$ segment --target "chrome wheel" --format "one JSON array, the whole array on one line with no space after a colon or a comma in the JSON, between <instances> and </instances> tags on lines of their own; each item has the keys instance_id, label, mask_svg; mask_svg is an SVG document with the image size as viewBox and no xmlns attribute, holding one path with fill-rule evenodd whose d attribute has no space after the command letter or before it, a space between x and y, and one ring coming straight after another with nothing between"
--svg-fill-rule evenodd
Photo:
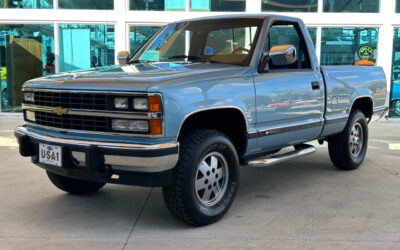
<instances>
[{"instance_id":1,"label":"chrome wheel","mask_svg":"<svg viewBox=\"0 0 400 250\"><path fill-rule=\"evenodd\" d=\"M360 123L359 124L358 122L354 124L350 132L349 145L351 157L358 157L363 148L364 139L363 134L363 129Z\"/></svg>"},{"instance_id":2,"label":"chrome wheel","mask_svg":"<svg viewBox=\"0 0 400 250\"><path fill-rule=\"evenodd\" d=\"M228 183L229 175L228 166L227 162L225 158L221 153L217 152L211 152L201 159L199 166L198 165L195 181L195 190L197 197L202 204L206 206L212 206L218 203L223 197L226 191Z\"/></svg>"}]
</instances>

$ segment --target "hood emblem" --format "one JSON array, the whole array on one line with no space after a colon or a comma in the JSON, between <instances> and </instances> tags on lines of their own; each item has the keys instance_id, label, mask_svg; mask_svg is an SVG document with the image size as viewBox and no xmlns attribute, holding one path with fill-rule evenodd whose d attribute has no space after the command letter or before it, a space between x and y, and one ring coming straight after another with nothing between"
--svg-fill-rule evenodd
<instances>
[{"instance_id":1,"label":"hood emblem","mask_svg":"<svg viewBox=\"0 0 400 250\"><path fill-rule=\"evenodd\" d=\"M67 108L57 107L53 109L52 112L60 116L64 114L67 114L68 113L68 109Z\"/></svg>"}]
</instances>

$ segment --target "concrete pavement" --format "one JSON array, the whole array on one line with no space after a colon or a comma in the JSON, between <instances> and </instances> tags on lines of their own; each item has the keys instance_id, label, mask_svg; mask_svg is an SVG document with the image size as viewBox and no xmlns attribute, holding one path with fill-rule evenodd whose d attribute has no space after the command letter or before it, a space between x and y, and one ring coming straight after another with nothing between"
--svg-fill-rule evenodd
<instances>
[{"instance_id":1,"label":"concrete pavement","mask_svg":"<svg viewBox=\"0 0 400 250\"><path fill-rule=\"evenodd\" d=\"M0 116L0 249L155 249L166 248L173 249L190 248L194 249L247 248L278 249L400 249L400 121L378 122L370 126L370 146L365 163L359 170L347 172L336 170L330 162L326 144L317 147L317 152L311 156L272 167L258 169L242 167L241 172L241 181L236 199L228 213L220 222L202 228L193 228L177 221L169 213L163 202L160 188L147 188L113 185L108 184L97 193L82 197L65 194L51 184L43 170L31 164L29 159L20 157L13 136L12 129L23 121L18 117Z\"/></svg>"}]
</instances>

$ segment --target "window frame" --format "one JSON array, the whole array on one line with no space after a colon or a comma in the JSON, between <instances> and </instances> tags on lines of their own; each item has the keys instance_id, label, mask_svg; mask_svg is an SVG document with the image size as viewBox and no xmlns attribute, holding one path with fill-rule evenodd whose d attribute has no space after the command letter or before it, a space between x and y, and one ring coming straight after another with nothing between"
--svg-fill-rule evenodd
<instances>
[{"instance_id":1,"label":"window frame","mask_svg":"<svg viewBox=\"0 0 400 250\"><path fill-rule=\"evenodd\" d=\"M261 47L263 54L265 50L264 49L268 39L270 35L271 28L274 26L293 26L297 33L299 38L299 47L303 49L303 55L308 57L308 64L309 64L307 68L303 68L301 67L296 69L284 68L280 69L278 68L274 69L270 69L266 72L264 73L283 72L295 72L314 71L314 67L309 47L304 36L304 33L299 23L295 21L283 20L273 20L268 26L268 31L267 29L266 35L262 42L262 47ZM302 65L301 61L297 60L297 65ZM296 51L298 57L299 59L301 55ZM259 62L262 58L262 55L260 59Z\"/></svg>"}]
</instances>

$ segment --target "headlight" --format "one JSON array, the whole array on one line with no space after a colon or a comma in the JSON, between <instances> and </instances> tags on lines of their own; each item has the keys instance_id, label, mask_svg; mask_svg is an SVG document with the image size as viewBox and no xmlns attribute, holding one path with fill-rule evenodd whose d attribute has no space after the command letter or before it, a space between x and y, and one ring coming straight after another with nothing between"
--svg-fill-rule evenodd
<instances>
[{"instance_id":1,"label":"headlight","mask_svg":"<svg viewBox=\"0 0 400 250\"><path fill-rule=\"evenodd\" d=\"M148 110L148 99L146 98L134 98L133 101L133 106L135 110Z\"/></svg>"},{"instance_id":2,"label":"headlight","mask_svg":"<svg viewBox=\"0 0 400 250\"><path fill-rule=\"evenodd\" d=\"M26 120L28 120L32 122L35 122L35 113L36 112L27 110L25 116L26 114L25 118L26 116Z\"/></svg>"},{"instance_id":3,"label":"headlight","mask_svg":"<svg viewBox=\"0 0 400 250\"><path fill-rule=\"evenodd\" d=\"M149 124L147 120L129 120L117 119L113 119L112 122L112 129L118 131L140 132L148 132L149 130Z\"/></svg>"},{"instance_id":4,"label":"headlight","mask_svg":"<svg viewBox=\"0 0 400 250\"><path fill-rule=\"evenodd\" d=\"M128 109L128 98L124 97L117 97L119 98L114 98L114 107L117 109Z\"/></svg>"},{"instance_id":5,"label":"headlight","mask_svg":"<svg viewBox=\"0 0 400 250\"><path fill-rule=\"evenodd\" d=\"M34 93L32 92L24 92L24 96L23 94L24 100L25 102L29 102L33 103L34 101Z\"/></svg>"}]
</instances>

